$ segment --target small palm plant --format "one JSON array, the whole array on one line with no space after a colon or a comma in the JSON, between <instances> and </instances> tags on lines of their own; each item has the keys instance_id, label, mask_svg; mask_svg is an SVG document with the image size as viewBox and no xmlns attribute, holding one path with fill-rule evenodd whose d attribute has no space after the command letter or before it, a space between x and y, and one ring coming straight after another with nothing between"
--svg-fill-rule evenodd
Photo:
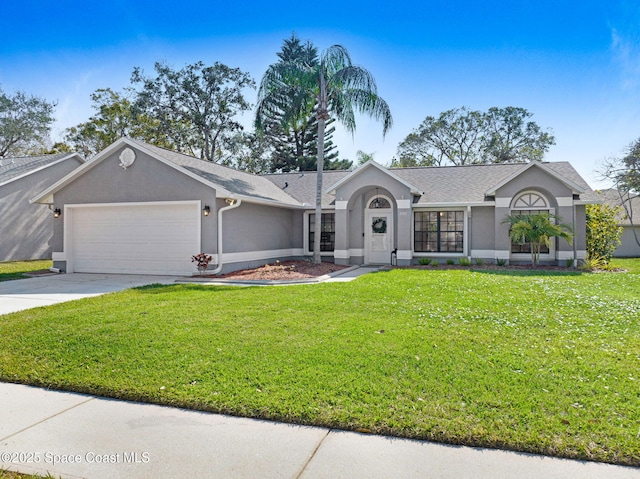
<instances>
[{"instance_id":1,"label":"small palm plant","mask_svg":"<svg viewBox=\"0 0 640 479\"><path fill-rule=\"evenodd\" d=\"M550 246L552 238L557 237L564 239L571 244L573 240L573 235L569 226L561 223L558 216L546 212L535 214L517 214L507 216L503 222L510 224L510 231L509 233L511 241L523 245L529 243L530 247L532 263L532 267L536 267L539 262L541 249L543 245Z\"/></svg>"}]
</instances>

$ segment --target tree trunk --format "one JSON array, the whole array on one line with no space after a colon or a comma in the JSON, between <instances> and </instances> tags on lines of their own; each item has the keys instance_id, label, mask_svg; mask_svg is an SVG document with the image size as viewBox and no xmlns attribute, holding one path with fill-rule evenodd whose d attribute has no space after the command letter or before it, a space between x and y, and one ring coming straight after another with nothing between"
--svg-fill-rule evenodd
<instances>
[{"instance_id":1,"label":"tree trunk","mask_svg":"<svg viewBox=\"0 0 640 479\"><path fill-rule=\"evenodd\" d=\"M320 87L319 103L317 112L318 124L317 153L317 174L316 195L313 252L313 263L317 264L321 264L321 254L320 250L321 232L322 199L323 177L324 149L325 126L328 115L328 107L326 87L326 83L323 72L320 71L319 79Z\"/></svg>"}]
</instances>

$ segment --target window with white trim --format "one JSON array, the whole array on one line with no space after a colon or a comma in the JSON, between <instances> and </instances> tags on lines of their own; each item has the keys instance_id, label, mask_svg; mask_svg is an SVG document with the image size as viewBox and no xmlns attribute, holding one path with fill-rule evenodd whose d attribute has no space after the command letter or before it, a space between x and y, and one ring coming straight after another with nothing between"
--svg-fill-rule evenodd
<instances>
[{"instance_id":1,"label":"window with white trim","mask_svg":"<svg viewBox=\"0 0 640 479\"><path fill-rule=\"evenodd\" d=\"M551 213L549 204L545 197L536 192L526 192L517 197L516 199L512 204L512 208L510 214L511 216L522 215L533 215L543 213ZM513 243L511 245L511 253L518 254L531 254L530 242L523 243L525 244ZM549 247L546 245L542 245L540 251L541 254L549 254Z\"/></svg>"},{"instance_id":2,"label":"window with white trim","mask_svg":"<svg viewBox=\"0 0 640 479\"><path fill-rule=\"evenodd\" d=\"M417 211L414 215L414 252L448 252L463 253L464 226L464 211Z\"/></svg>"},{"instance_id":3,"label":"window with white trim","mask_svg":"<svg viewBox=\"0 0 640 479\"><path fill-rule=\"evenodd\" d=\"M333 252L335 248L335 213L322 213L321 218L321 228L320 251L323 252ZM315 214L309 214L309 226L308 230L309 234L308 236L309 242L309 251L313 250L315 226Z\"/></svg>"}]
</instances>

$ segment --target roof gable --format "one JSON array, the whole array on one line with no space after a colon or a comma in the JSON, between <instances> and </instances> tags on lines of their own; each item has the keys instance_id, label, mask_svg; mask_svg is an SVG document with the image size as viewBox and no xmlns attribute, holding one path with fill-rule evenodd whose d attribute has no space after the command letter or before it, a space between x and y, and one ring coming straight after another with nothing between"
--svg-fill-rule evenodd
<instances>
[{"instance_id":1,"label":"roof gable","mask_svg":"<svg viewBox=\"0 0 640 479\"><path fill-rule=\"evenodd\" d=\"M408 181L398 176L385 167L372 160L370 160L365 163L324 190L324 193L329 194L334 193L340 187L350 181L357 176L360 175L367 170L371 168L376 168L391 178L397 181L408 188L414 196L419 196L423 194L419 189Z\"/></svg>"},{"instance_id":2,"label":"roof gable","mask_svg":"<svg viewBox=\"0 0 640 479\"><path fill-rule=\"evenodd\" d=\"M142 152L160 162L216 190L219 196L224 196L240 198L249 202L273 204L292 207L300 207L300 203L265 178L164 149L139 141L126 138L121 138L100 152L95 157L60 180L39 195L33 198L30 202L39 203L52 203L53 195L109 157L121 147L127 146Z\"/></svg>"},{"instance_id":3,"label":"roof gable","mask_svg":"<svg viewBox=\"0 0 640 479\"><path fill-rule=\"evenodd\" d=\"M544 164L538 161L533 161L523 165L519 170L515 171L510 175L487 190L485 194L488 196L495 196L496 191L515 179L531 168L538 168L555 178L561 182L570 189L572 190L573 194L581 194L585 192L585 189L564 177L564 176L553 170Z\"/></svg>"}]
</instances>

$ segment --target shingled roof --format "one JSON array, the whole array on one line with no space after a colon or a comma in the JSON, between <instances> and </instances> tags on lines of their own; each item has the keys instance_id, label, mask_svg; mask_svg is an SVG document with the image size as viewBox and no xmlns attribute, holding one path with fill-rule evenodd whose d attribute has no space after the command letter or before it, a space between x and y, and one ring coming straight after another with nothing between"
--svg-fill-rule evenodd
<instances>
[{"instance_id":1,"label":"shingled roof","mask_svg":"<svg viewBox=\"0 0 640 479\"><path fill-rule=\"evenodd\" d=\"M619 225L629 226L633 225L624 208L622 208L622 201L618 189L605 189L596 192L601 197L603 202L608 205L621 208L618 215ZM640 222L640 195L631 194L628 199L626 195L624 196L627 208L631 208L631 213L633 217L633 224L636 225Z\"/></svg>"},{"instance_id":2,"label":"shingled roof","mask_svg":"<svg viewBox=\"0 0 640 479\"><path fill-rule=\"evenodd\" d=\"M393 174L418 188L423 194L417 198L417 204L426 206L431 205L480 203L486 200L485 196L492 188L526 168L529 164L520 163L516 164L499 164L409 168L393 168L389 169ZM316 172L304 172L264 175L272 182L300 202L309 205L315 204ZM581 200L589 202L598 202L599 198L571 165L567 162L541 163L560 178L572 183L582 189ZM353 173L352 171L325 171L323 175L323 183L327 188ZM325 206L332 205L335 199L334 195L325 193L322 200Z\"/></svg>"},{"instance_id":3,"label":"shingled roof","mask_svg":"<svg viewBox=\"0 0 640 479\"><path fill-rule=\"evenodd\" d=\"M220 186L225 190L236 195L282 203L289 205L301 206L299 202L273 183L264 177L244 172L239 170L189 156L135 140L128 140L149 151L214 184Z\"/></svg>"},{"instance_id":4,"label":"shingled roof","mask_svg":"<svg viewBox=\"0 0 640 479\"><path fill-rule=\"evenodd\" d=\"M315 205L317 172L313 171L307 171L303 172L282 173L262 175L271 182L301 203L307 206L311 206ZM323 185L327 186L335 183L352 173L352 171L346 170L328 170L323 172ZM336 197L332 194L323 193L322 198L322 204L325 206L333 205Z\"/></svg>"},{"instance_id":5,"label":"shingled roof","mask_svg":"<svg viewBox=\"0 0 640 479\"><path fill-rule=\"evenodd\" d=\"M46 155L6 158L0 159L0 186L23 177L71 157L77 156L82 162L82 159L75 153L67 153L61 153Z\"/></svg>"},{"instance_id":6,"label":"shingled roof","mask_svg":"<svg viewBox=\"0 0 640 479\"><path fill-rule=\"evenodd\" d=\"M568 162L541 163L500 164L417 168L388 168L375 164L366 164L354 171L325 171L323 175L323 188L322 203L324 207L331 207L336 202L332 187L351 176L361 174L367 168L374 166L409 186L416 196L414 204L425 206L460 205L484 203L493 190L525 170L536 165L566 184L579 194L581 201L597 203L601 200ZM219 191L221 195L237 196L245 201L272 204L296 208L312 208L315 204L317 175L316 171L260 175L252 174L127 138L123 138L110 146L91 160L32 200L36 202L51 202L52 194L113 153L115 149L127 145L137 148ZM37 163L37 158L46 163L45 157L32 157L31 161Z\"/></svg>"}]
</instances>

